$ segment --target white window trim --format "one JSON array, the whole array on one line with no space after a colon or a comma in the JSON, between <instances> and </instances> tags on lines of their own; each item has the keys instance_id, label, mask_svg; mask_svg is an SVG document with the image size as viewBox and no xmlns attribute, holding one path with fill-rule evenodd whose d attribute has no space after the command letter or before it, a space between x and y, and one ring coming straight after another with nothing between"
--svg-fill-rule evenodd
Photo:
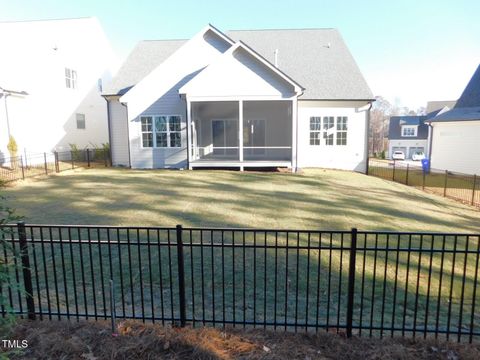
<instances>
[{"instance_id":1,"label":"white window trim","mask_svg":"<svg viewBox=\"0 0 480 360\"><path fill-rule=\"evenodd\" d=\"M77 113L75 114L76 122L76 129L79 130L86 130L86 118L85 114L81 113ZM79 128L78 125L78 120L79 122L78 116L80 116L78 115L83 116L83 122L84 126L83 128Z\"/></svg>"},{"instance_id":2,"label":"white window trim","mask_svg":"<svg viewBox=\"0 0 480 360\"><path fill-rule=\"evenodd\" d=\"M183 117L181 115L171 114L166 115L164 114L159 115L158 114L154 115L139 115L140 123L140 141L142 149L181 149L183 145L183 141L182 136L184 130L182 126L183 121ZM170 117L180 117L180 131L170 131L169 125L169 121L167 121L167 131L162 133L167 133L167 138L168 146L165 147L161 146L157 146L156 133L157 133L156 129L155 120L156 117L165 117L169 120ZM147 147L143 146L143 135L144 131L142 131L142 118L150 117L152 120L152 139L153 147ZM170 141L170 133L180 133L180 147L172 147Z\"/></svg>"},{"instance_id":3,"label":"white window trim","mask_svg":"<svg viewBox=\"0 0 480 360\"><path fill-rule=\"evenodd\" d=\"M348 133L349 115L340 115L336 116L326 115L323 116L319 115L312 115L307 119L309 119L308 124L308 146L315 147L347 147L349 142L348 141L349 135L348 137ZM327 146L326 139L323 134L327 133L327 129L324 129L324 118L330 118L333 117L333 127L328 129L333 129L333 144ZM310 130L310 118L321 118L320 126L320 130ZM347 130L337 130L338 122L338 118L347 118ZM338 132L342 132L346 133L346 145L337 145L337 138ZM320 140L320 144L316 145L310 143L311 137L311 132L319 133Z\"/></svg>"},{"instance_id":4,"label":"white window trim","mask_svg":"<svg viewBox=\"0 0 480 360\"><path fill-rule=\"evenodd\" d=\"M418 131L418 126L416 125L402 125L401 128L401 136L404 137L417 137ZM414 134L412 135L405 135L403 131L407 129L412 129L414 130Z\"/></svg>"}]
</instances>

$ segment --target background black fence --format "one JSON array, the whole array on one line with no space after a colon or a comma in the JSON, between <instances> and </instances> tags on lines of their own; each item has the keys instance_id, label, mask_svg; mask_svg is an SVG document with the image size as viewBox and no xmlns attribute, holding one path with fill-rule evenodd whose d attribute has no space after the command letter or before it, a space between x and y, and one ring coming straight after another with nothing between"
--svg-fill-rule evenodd
<instances>
[{"instance_id":1,"label":"background black fence","mask_svg":"<svg viewBox=\"0 0 480 360\"><path fill-rule=\"evenodd\" d=\"M35 154L31 154L26 156L8 157L0 157L0 181L8 182L42 175L46 175L80 167L107 166L111 166L111 159L109 149L99 148L94 149L86 149L70 151Z\"/></svg>"},{"instance_id":2,"label":"background black fence","mask_svg":"<svg viewBox=\"0 0 480 360\"><path fill-rule=\"evenodd\" d=\"M257 327L285 330L318 331L322 329L363 336L431 336L470 342L480 336L480 295L477 291L480 247L480 234L401 233L387 232L281 230L137 227L19 225L3 226L4 245L2 259L11 265L8 276L12 286L0 290L5 302L1 309L3 314L10 308L21 316L44 319L100 319L117 318L179 324ZM21 261L13 257L13 253L22 254Z\"/></svg>"},{"instance_id":3,"label":"background black fence","mask_svg":"<svg viewBox=\"0 0 480 360\"><path fill-rule=\"evenodd\" d=\"M432 169L428 172L424 172L421 165L413 165L409 163L400 162L396 161L369 159L368 174L374 176L416 187L428 192L433 193L459 201L480 208L480 178L476 175L471 175L436 169Z\"/></svg>"}]
</instances>

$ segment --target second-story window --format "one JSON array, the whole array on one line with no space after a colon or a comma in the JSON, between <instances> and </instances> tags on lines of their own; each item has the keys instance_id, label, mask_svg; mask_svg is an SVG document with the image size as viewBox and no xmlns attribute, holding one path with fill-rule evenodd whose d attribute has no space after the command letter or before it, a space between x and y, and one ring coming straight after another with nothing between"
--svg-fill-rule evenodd
<instances>
[{"instance_id":1,"label":"second-story window","mask_svg":"<svg viewBox=\"0 0 480 360\"><path fill-rule=\"evenodd\" d=\"M66 87L69 88L76 89L77 87L77 75L76 71L69 68L65 68L65 75Z\"/></svg>"},{"instance_id":2,"label":"second-story window","mask_svg":"<svg viewBox=\"0 0 480 360\"><path fill-rule=\"evenodd\" d=\"M417 135L417 126L402 126L402 136L405 137L416 137Z\"/></svg>"}]
</instances>

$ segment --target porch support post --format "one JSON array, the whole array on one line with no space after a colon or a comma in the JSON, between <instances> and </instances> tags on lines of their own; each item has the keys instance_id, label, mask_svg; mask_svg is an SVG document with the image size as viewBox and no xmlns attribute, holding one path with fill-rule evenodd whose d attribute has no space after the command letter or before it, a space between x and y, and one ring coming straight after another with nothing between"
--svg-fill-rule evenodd
<instances>
[{"instance_id":1,"label":"porch support post","mask_svg":"<svg viewBox=\"0 0 480 360\"><path fill-rule=\"evenodd\" d=\"M240 166L240 170L243 171L243 164L242 166L243 158L243 100L239 100L239 120L238 124L239 138L238 137L239 143L239 148L238 146L239 152L239 160L241 164Z\"/></svg>"},{"instance_id":2,"label":"porch support post","mask_svg":"<svg viewBox=\"0 0 480 360\"><path fill-rule=\"evenodd\" d=\"M194 159L193 142L193 137L191 115L191 103L187 96L186 100L187 112L187 142L188 164L188 169L192 171L192 164L191 164Z\"/></svg>"},{"instance_id":3,"label":"porch support post","mask_svg":"<svg viewBox=\"0 0 480 360\"><path fill-rule=\"evenodd\" d=\"M297 98L295 97L292 101L292 109L291 113L292 117L292 146L291 150L292 168L292 172L296 172L297 170L297 130L298 126L297 105Z\"/></svg>"}]
</instances>

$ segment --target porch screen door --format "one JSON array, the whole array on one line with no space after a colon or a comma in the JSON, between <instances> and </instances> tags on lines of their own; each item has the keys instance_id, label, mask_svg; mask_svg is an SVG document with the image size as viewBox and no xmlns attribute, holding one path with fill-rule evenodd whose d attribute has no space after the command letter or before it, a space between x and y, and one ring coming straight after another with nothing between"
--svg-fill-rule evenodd
<instances>
[{"instance_id":1,"label":"porch screen door","mask_svg":"<svg viewBox=\"0 0 480 360\"><path fill-rule=\"evenodd\" d=\"M266 136L266 125L264 119L257 119L253 120L246 120L244 123L244 130L243 134L244 138L244 146L248 148L245 149L247 154L256 155L260 155L265 154ZM254 147L253 149L250 147Z\"/></svg>"},{"instance_id":2,"label":"porch screen door","mask_svg":"<svg viewBox=\"0 0 480 360\"><path fill-rule=\"evenodd\" d=\"M237 130L238 128L234 120L226 119L220 119L218 120L212 120L212 132L213 154L218 155L235 155L237 152L236 145L237 147Z\"/></svg>"}]
</instances>

